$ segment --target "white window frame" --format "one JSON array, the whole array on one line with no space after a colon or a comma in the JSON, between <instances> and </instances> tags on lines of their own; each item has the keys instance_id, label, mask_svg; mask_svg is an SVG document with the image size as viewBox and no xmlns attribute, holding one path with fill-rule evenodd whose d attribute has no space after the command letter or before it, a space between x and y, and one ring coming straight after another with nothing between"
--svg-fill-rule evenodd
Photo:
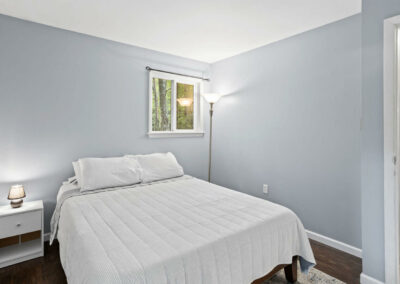
<instances>
[{"instance_id":1,"label":"white window frame","mask_svg":"<svg viewBox=\"0 0 400 284\"><path fill-rule=\"evenodd\" d=\"M149 114L148 135L150 138L185 137L198 137L204 135L203 120L203 106L201 96L203 88L203 84L202 80L185 76L172 74L158 71L149 71ZM152 131L152 112L153 104L152 95L152 84L153 78L158 78L173 81L171 93L171 131ZM182 130L176 129L176 83L190 84L194 85L194 94L193 101L194 107L193 111L194 115L193 120L193 130Z\"/></svg>"}]
</instances>

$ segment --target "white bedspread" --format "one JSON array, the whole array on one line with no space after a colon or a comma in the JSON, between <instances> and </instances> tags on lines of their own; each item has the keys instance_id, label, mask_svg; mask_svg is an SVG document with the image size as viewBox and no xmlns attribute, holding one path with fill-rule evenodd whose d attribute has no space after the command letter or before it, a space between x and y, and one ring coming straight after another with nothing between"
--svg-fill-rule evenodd
<instances>
[{"instance_id":1,"label":"white bedspread","mask_svg":"<svg viewBox=\"0 0 400 284\"><path fill-rule=\"evenodd\" d=\"M200 283L204 284L223 283L249 283L265 275L278 264L291 263L292 256L299 255L302 270L306 271L316 263L302 223L292 211L282 206L190 177L184 177L132 187L98 191L90 194L69 193L60 199L52 221L53 236L58 227L58 238L60 245L60 258L69 283L143 283L152 284L175 283Z\"/></svg>"}]
</instances>

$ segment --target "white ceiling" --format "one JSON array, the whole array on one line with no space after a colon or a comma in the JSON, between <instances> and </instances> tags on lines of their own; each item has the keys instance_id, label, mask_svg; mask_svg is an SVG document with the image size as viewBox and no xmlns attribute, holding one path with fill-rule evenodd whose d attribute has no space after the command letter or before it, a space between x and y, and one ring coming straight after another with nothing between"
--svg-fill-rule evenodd
<instances>
[{"instance_id":1,"label":"white ceiling","mask_svg":"<svg viewBox=\"0 0 400 284\"><path fill-rule=\"evenodd\" d=\"M361 0L196 0L43 0L0 0L0 13L31 21L81 33L164 52L211 63L294 35L341 19L361 12Z\"/></svg>"}]
</instances>

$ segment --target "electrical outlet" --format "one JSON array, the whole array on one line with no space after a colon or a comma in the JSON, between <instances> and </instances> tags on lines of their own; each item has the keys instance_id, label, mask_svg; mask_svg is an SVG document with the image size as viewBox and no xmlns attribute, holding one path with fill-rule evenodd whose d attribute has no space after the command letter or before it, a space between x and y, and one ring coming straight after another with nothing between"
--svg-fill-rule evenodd
<instances>
[{"instance_id":1,"label":"electrical outlet","mask_svg":"<svg viewBox=\"0 0 400 284\"><path fill-rule=\"evenodd\" d=\"M268 184L263 184L263 193L268 194L269 191Z\"/></svg>"}]
</instances>

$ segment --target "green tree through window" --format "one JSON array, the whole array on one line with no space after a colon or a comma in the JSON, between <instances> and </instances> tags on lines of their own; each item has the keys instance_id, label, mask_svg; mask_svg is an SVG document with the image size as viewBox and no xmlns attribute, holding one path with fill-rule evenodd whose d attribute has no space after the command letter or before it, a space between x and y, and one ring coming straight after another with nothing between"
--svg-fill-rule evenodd
<instances>
[{"instance_id":1,"label":"green tree through window","mask_svg":"<svg viewBox=\"0 0 400 284\"><path fill-rule=\"evenodd\" d=\"M153 78L152 83L152 131L171 131L171 94L172 80L168 80L157 78Z\"/></svg>"},{"instance_id":2,"label":"green tree through window","mask_svg":"<svg viewBox=\"0 0 400 284\"><path fill-rule=\"evenodd\" d=\"M194 115L194 102L193 104L194 96L194 86L190 84L177 83L177 92L176 112L177 122L176 129L193 129L194 127L193 121ZM183 105L178 99L185 99Z\"/></svg>"}]
</instances>

